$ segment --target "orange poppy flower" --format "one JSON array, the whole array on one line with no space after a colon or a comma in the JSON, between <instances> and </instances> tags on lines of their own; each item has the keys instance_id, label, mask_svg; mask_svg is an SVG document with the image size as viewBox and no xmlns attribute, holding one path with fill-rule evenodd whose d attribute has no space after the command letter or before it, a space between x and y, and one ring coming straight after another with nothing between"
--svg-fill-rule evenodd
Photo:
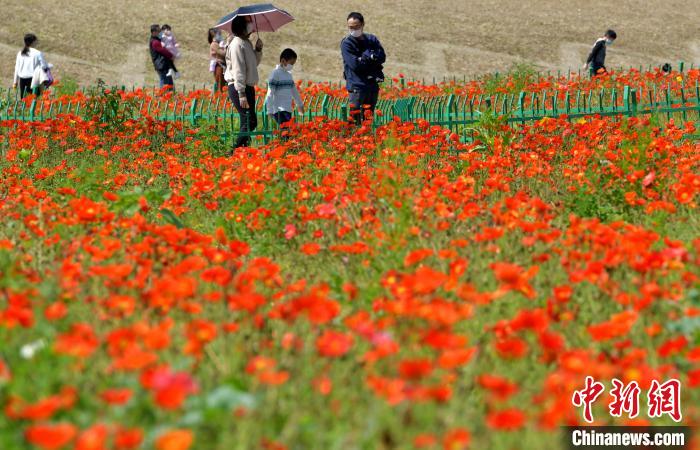
<instances>
[{"instance_id":1,"label":"orange poppy flower","mask_svg":"<svg viewBox=\"0 0 700 450\"><path fill-rule=\"evenodd\" d=\"M74 450L107 450L108 433L109 434L107 426L99 424L91 427L81 432L76 439Z\"/></svg>"},{"instance_id":2,"label":"orange poppy flower","mask_svg":"<svg viewBox=\"0 0 700 450\"><path fill-rule=\"evenodd\" d=\"M158 450L189 450L195 440L192 431L185 429L174 429L166 432L158 437L155 442L155 448Z\"/></svg>"}]
</instances>

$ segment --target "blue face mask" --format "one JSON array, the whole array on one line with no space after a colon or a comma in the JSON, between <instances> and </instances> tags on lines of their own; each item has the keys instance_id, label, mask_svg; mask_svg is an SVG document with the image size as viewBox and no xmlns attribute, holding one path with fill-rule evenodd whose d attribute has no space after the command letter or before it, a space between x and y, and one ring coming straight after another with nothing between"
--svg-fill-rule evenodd
<instances>
[{"instance_id":1,"label":"blue face mask","mask_svg":"<svg viewBox=\"0 0 700 450\"><path fill-rule=\"evenodd\" d=\"M606 44L607 46L611 46L612 45L614 41L609 39L606 39Z\"/></svg>"}]
</instances>

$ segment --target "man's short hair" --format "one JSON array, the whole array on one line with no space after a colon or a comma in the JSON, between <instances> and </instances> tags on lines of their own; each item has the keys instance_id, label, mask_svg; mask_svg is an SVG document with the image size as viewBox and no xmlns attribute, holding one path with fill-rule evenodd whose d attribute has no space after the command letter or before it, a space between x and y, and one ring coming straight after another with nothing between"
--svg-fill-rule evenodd
<instances>
[{"instance_id":1,"label":"man's short hair","mask_svg":"<svg viewBox=\"0 0 700 450\"><path fill-rule=\"evenodd\" d=\"M158 32L162 29L161 28L160 25L156 24L154 24L150 26L151 33Z\"/></svg>"},{"instance_id":2,"label":"man's short hair","mask_svg":"<svg viewBox=\"0 0 700 450\"><path fill-rule=\"evenodd\" d=\"M293 49L289 48L285 48L281 53L280 56L280 60L284 59L288 61L292 59L297 59L297 54Z\"/></svg>"},{"instance_id":3,"label":"man's short hair","mask_svg":"<svg viewBox=\"0 0 700 450\"><path fill-rule=\"evenodd\" d=\"M358 12L352 12L348 15L347 20L349 21L350 19L354 19L358 20L361 24L364 24L364 18L362 14Z\"/></svg>"},{"instance_id":4,"label":"man's short hair","mask_svg":"<svg viewBox=\"0 0 700 450\"><path fill-rule=\"evenodd\" d=\"M606 32L606 36L614 40L615 39L617 38L617 35L615 31L611 29L608 29Z\"/></svg>"}]
</instances>

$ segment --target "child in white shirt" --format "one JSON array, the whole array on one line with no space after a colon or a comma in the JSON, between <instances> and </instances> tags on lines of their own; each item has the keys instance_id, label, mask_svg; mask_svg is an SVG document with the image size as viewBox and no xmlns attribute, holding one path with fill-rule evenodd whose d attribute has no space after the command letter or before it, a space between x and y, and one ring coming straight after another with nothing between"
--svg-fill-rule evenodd
<instances>
[{"instance_id":1,"label":"child in white shirt","mask_svg":"<svg viewBox=\"0 0 700 450\"><path fill-rule=\"evenodd\" d=\"M181 54L179 49L180 45L177 42L170 25L164 24L161 28L161 41L163 45L173 56L173 60L171 64L171 67L165 76L172 76L177 79L180 75L179 72L175 66L174 60L179 58Z\"/></svg>"},{"instance_id":2,"label":"child in white shirt","mask_svg":"<svg viewBox=\"0 0 700 450\"><path fill-rule=\"evenodd\" d=\"M268 114L273 116L276 122L281 125L290 121L292 117L292 99L295 103L297 108L301 114L304 114L304 108L302 99L293 78L291 72L297 59L297 54L291 49L284 49L280 56L280 63L272 72L268 80L268 89L265 103Z\"/></svg>"}]
</instances>

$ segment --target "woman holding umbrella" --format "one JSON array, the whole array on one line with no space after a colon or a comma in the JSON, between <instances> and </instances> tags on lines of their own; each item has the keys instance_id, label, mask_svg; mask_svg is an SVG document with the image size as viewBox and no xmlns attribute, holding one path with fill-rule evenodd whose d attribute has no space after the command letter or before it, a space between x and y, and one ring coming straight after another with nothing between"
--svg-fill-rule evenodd
<instances>
[{"instance_id":1,"label":"woman holding umbrella","mask_svg":"<svg viewBox=\"0 0 700 450\"><path fill-rule=\"evenodd\" d=\"M263 42L258 39L254 48L249 38L255 28L249 17L238 15L231 22L231 29L234 37L226 49L226 68L224 77L228 85L228 94L240 117L240 131L233 149L245 146L251 141L248 133L257 128L257 119L255 107L255 87L259 80L257 68L262 59Z\"/></svg>"}]
</instances>

